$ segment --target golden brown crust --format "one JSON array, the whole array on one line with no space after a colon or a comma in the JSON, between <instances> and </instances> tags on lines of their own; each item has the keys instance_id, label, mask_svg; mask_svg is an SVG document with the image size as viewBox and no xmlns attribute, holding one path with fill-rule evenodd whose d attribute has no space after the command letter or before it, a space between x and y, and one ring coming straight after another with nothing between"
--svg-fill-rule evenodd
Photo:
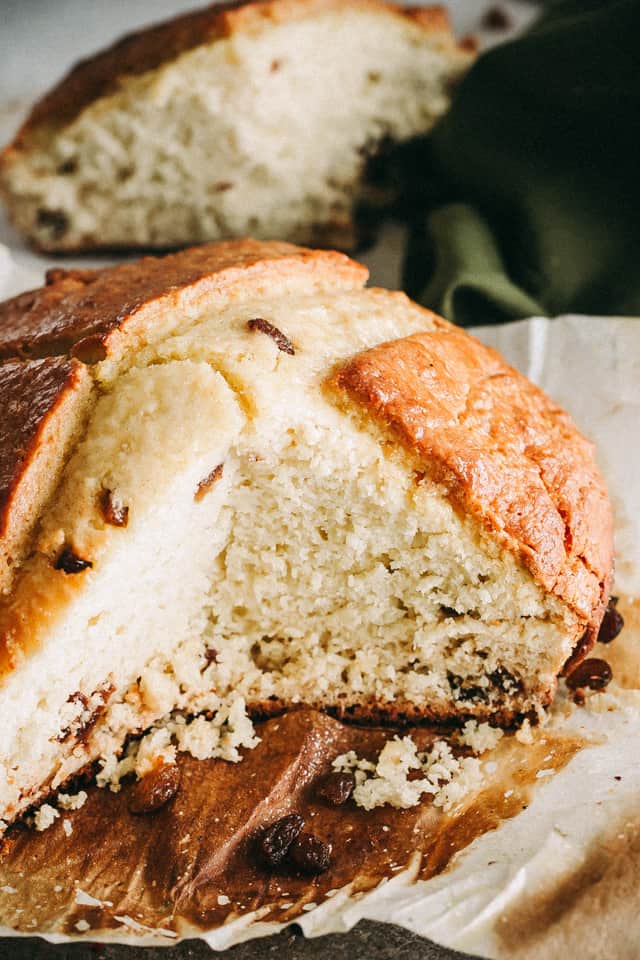
<instances>
[{"instance_id":1,"label":"golden brown crust","mask_svg":"<svg viewBox=\"0 0 640 960\"><path fill-rule=\"evenodd\" d=\"M0 592L8 589L15 567L24 556L30 532L52 492L65 460L69 445L77 433L83 419L89 387L89 379L86 369L77 361L64 358L51 358L32 362L11 362L0 365Z\"/></svg>"},{"instance_id":2,"label":"golden brown crust","mask_svg":"<svg viewBox=\"0 0 640 960\"><path fill-rule=\"evenodd\" d=\"M565 602L580 618L588 635L581 656L593 642L611 588L613 564L612 513L606 489L596 464L593 446L579 433L570 417L526 378L503 361L499 354L445 321L437 320L437 330L382 344L353 357L333 377L330 386L361 404L376 421L390 428L415 457L427 476L444 487L450 497L524 563L539 584Z\"/></svg>"},{"instance_id":3,"label":"golden brown crust","mask_svg":"<svg viewBox=\"0 0 640 960\"><path fill-rule=\"evenodd\" d=\"M188 51L217 39L240 33L256 32L265 27L317 15L329 10L354 7L354 0L257 0L250 2L236 2L215 4L128 35L104 51L77 64L59 84L35 105L13 142L5 151L5 158L12 151L21 148L29 135L39 127L58 127L70 121L92 102L115 91L125 77L140 75L157 68ZM455 47L445 10L440 7L403 9L383 0L355 0L355 4L386 15L405 16L427 32L442 34L444 41Z\"/></svg>"},{"instance_id":4,"label":"golden brown crust","mask_svg":"<svg viewBox=\"0 0 640 960\"><path fill-rule=\"evenodd\" d=\"M409 19L418 24L426 30L434 33L439 32L450 35L451 27L447 10L444 6L407 6L401 8L404 15Z\"/></svg>"},{"instance_id":5,"label":"golden brown crust","mask_svg":"<svg viewBox=\"0 0 640 960\"><path fill-rule=\"evenodd\" d=\"M179 306L193 315L200 301L207 303L214 294L224 295L257 287L263 289L290 276L305 276L320 288L345 289L365 286L368 270L344 255L333 251L315 251L280 242L261 242L248 239L240 239L194 247L165 257L151 257L99 270L50 270L46 287L24 293L0 305L0 358L48 356L70 352L86 362L93 362L122 353L127 339L136 338L153 325L160 311Z\"/></svg>"}]
</instances>

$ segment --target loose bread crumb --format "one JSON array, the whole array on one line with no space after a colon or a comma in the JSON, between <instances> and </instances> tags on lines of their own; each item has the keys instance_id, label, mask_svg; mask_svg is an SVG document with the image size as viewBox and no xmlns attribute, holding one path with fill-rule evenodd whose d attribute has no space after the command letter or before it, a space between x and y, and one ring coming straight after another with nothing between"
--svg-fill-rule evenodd
<instances>
[{"instance_id":1,"label":"loose bread crumb","mask_svg":"<svg viewBox=\"0 0 640 960\"><path fill-rule=\"evenodd\" d=\"M71 795L63 793L59 793L57 797L57 803L59 808L66 811L72 811L80 809L85 803L88 797L87 793L83 789L74 795Z\"/></svg>"},{"instance_id":2,"label":"loose bread crumb","mask_svg":"<svg viewBox=\"0 0 640 960\"><path fill-rule=\"evenodd\" d=\"M175 714L158 722L142 739L130 742L122 758L113 753L102 759L102 767L96 778L97 785L118 793L123 778L132 772L139 779L158 766L175 763L177 752L185 752L200 760L217 758L236 763L243 758L238 748L253 749L260 741L255 735L253 724L247 715L244 699L236 698L225 704L211 717L200 716L190 720L179 714Z\"/></svg>"},{"instance_id":3,"label":"loose bread crumb","mask_svg":"<svg viewBox=\"0 0 640 960\"><path fill-rule=\"evenodd\" d=\"M517 731L515 735L517 740L522 744L529 745L534 742L534 738L532 728L529 719L526 719L522 725Z\"/></svg>"},{"instance_id":4,"label":"loose bread crumb","mask_svg":"<svg viewBox=\"0 0 640 960\"><path fill-rule=\"evenodd\" d=\"M178 751L190 753L197 760L218 758L235 763L242 759L239 748L252 749L259 743L242 698L236 698L221 706L212 718L200 716L190 721L180 715L173 715L158 723L141 739L129 743L122 758L113 753L102 759L102 766L96 777L98 787L108 787L113 792L120 792L122 778L132 773L139 779L161 764L174 764ZM43 831L50 827L60 815L60 810L46 802L34 814L33 823L37 831ZM71 811L80 809L87 800L87 792L81 791L74 795L59 793L57 803L62 810ZM64 819L63 828L68 837L73 831L71 821Z\"/></svg>"},{"instance_id":5,"label":"loose bread crumb","mask_svg":"<svg viewBox=\"0 0 640 960\"><path fill-rule=\"evenodd\" d=\"M417 805L425 794L431 796L433 805L442 808L445 813L455 809L481 782L481 762L473 757L456 757L448 743L440 739L435 741L429 751L418 753L416 745L410 736L402 738L396 737L385 744L376 763L358 758L354 751L337 757L332 764L335 771L353 771L356 781L353 798L357 805L367 810L387 804L394 807L404 809ZM422 771L423 779L409 779L409 771Z\"/></svg>"},{"instance_id":6,"label":"loose bread crumb","mask_svg":"<svg viewBox=\"0 0 640 960\"><path fill-rule=\"evenodd\" d=\"M38 832L42 832L50 827L60 815L59 811L54 807L46 802L34 813L34 824L35 828Z\"/></svg>"},{"instance_id":7,"label":"loose bread crumb","mask_svg":"<svg viewBox=\"0 0 640 960\"><path fill-rule=\"evenodd\" d=\"M481 754L494 748L503 736L503 730L492 726L488 723L479 723L475 720L470 720L463 725L461 736L459 739L460 744L470 747L475 754Z\"/></svg>"}]
</instances>

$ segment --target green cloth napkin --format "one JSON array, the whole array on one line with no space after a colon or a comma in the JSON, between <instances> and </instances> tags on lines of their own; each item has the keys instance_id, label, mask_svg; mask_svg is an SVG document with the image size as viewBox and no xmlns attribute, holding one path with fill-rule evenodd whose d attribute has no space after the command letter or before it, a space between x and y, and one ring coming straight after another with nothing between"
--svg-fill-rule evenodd
<instances>
[{"instance_id":1,"label":"green cloth napkin","mask_svg":"<svg viewBox=\"0 0 640 960\"><path fill-rule=\"evenodd\" d=\"M405 286L414 297L460 325L499 322L530 315L569 312L640 315L640 0L555 0L526 35L483 54L459 86L452 107L427 140L411 148L405 155L413 224L405 271Z\"/></svg>"}]
</instances>

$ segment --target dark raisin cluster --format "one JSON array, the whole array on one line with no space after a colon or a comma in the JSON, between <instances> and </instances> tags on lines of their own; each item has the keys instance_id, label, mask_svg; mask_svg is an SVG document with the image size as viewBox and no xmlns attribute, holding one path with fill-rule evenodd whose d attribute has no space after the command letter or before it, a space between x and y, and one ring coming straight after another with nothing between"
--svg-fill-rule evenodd
<instances>
[{"instance_id":1,"label":"dark raisin cluster","mask_svg":"<svg viewBox=\"0 0 640 960\"><path fill-rule=\"evenodd\" d=\"M326 871L331 864L332 849L330 845L312 834L303 832L305 824L304 818L298 814L292 813L281 818L263 829L257 837L256 846L261 861L270 868L274 868L286 862L302 873L315 875Z\"/></svg>"}]
</instances>

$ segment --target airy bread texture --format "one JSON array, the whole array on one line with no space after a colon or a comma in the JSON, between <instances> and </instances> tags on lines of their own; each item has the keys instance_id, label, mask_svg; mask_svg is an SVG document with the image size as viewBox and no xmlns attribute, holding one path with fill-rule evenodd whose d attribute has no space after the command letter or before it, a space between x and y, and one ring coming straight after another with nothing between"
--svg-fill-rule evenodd
<instances>
[{"instance_id":1,"label":"airy bread texture","mask_svg":"<svg viewBox=\"0 0 640 960\"><path fill-rule=\"evenodd\" d=\"M224 711L224 727L238 744L252 742L241 721L241 700L255 716L303 703L363 721L491 719L505 724L548 704L563 666L586 634L582 654L592 641L609 591L612 563L610 510L590 446L552 403L494 353L398 293L362 288L367 272L339 255L242 241L93 273L74 295L89 298L96 287L97 317L56 309L49 342L35 335L63 277L33 296L17 330L16 300L0 307L6 342L43 351L66 337L99 346L103 359L90 369L98 396L83 438L69 459L53 503L43 514L34 545L0 611L0 814L7 820L100 756L112 761L129 734L147 729L162 717ZM434 340L442 356L429 365L429 393L445 418L462 422L448 379L453 368L470 411L479 395L482 420L474 425L472 448L459 436L460 475L448 474L435 411L420 412L420 389L410 382ZM514 527L515 497L496 500L493 479L482 489L473 471L498 445L504 474L523 499L542 499L540 472L528 469L537 448L566 467L546 476L546 537L536 538L535 519L524 514ZM433 441L431 451L401 434L391 421L405 411ZM524 399L511 420L499 404L502 381ZM131 282L137 271L147 282L147 298L121 295L118 279ZM379 405L374 407L365 389L379 356ZM592 579L575 573L570 531ZM392 406L397 377L405 379L402 410ZM104 286L114 291L111 316L98 296ZM551 521L554 502L565 511L560 531ZM162 293L157 265L165 262L169 282ZM393 350L416 343L397 365ZM198 269L209 254L211 271L207 278ZM460 343L469 354L470 369L461 362Z\"/></svg>"},{"instance_id":2,"label":"airy bread texture","mask_svg":"<svg viewBox=\"0 0 640 960\"><path fill-rule=\"evenodd\" d=\"M425 133L448 106L451 87L471 61L470 51L457 45L440 8L410 11L374 0L267 0L206 9L135 35L77 67L35 109L0 161L0 183L15 224L39 249L54 251L138 246L164 248L248 234L352 248L357 239L353 211L360 194L367 158L386 145Z\"/></svg>"}]
</instances>

